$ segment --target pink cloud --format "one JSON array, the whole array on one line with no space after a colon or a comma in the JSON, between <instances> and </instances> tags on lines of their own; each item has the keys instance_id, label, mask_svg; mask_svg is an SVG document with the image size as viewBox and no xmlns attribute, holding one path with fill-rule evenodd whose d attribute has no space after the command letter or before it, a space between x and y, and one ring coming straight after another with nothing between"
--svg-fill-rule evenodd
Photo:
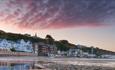
<instances>
[{"instance_id":1,"label":"pink cloud","mask_svg":"<svg viewBox=\"0 0 115 70\"><path fill-rule=\"evenodd\" d=\"M108 14L104 12L103 11L104 8L99 8L99 12L94 9L95 10L90 10L86 8L84 12L84 7L78 4L78 5L75 4L78 8L78 10L75 8L74 7L74 2L65 1L65 2L61 0L53 1L49 0L45 2L42 0L16 0L6 1L4 0L3 5L4 3L4 9L1 9L0 12L0 18L4 19L4 21L14 21L9 23L12 23L20 28L29 29L58 29L67 28L84 27L89 27L89 28L93 27L97 27L106 26L106 23L104 22L103 21L104 18L109 18L104 15ZM2 4L1 3L0 8L2 8ZM79 11L80 10L82 11ZM92 11L94 12L91 12ZM2 14L3 13L5 14Z\"/></svg>"}]
</instances>

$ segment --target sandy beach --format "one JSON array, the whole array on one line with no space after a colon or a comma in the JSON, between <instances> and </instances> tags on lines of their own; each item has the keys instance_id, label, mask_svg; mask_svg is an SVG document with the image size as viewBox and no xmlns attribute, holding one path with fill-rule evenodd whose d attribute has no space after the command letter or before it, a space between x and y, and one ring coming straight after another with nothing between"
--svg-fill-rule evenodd
<instances>
[{"instance_id":1,"label":"sandy beach","mask_svg":"<svg viewBox=\"0 0 115 70\"><path fill-rule=\"evenodd\" d=\"M60 64L52 62L47 62L39 61L38 63L44 66L45 67L41 69L44 70L115 70L115 67L110 67L108 66L109 67L99 66L95 66L91 65L93 66L83 65L79 65L65 64ZM36 65L35 64L35 66L36 66Z\"/></svg>"},{"instance_id":2,"label":"sandy beach","mask_svg":"<svg viewBox=\"0 0 115 70\"><path fill-rule=\"evenodd\" d=\"M78 65L66 65L56 64L52 64L51 66L50 64L48 68L52 70L115 70L115 68L114 67L110 67L96 66L92 66Z\"/></svg>"},{"instance_id":3,"label":"sandy beach","mask_svg":"<svg viewBox=\"0 0 115 70\"><path fill-rule=\"evenodd\" d=\"M2 65L6 64L10 65L9 64L11 65L11 63L15 64L19 63L18 64L22 63L21 64L23 63L24 64L32 64L31 69L28 70L115 70L115 60L113 59L95 59L79 58L58 58L42 57L1 57L0 60ZM0 70L4 70L2 69L0 69ZM23 65L22 66L23 68Z\"/></svg>"}]
</instances>

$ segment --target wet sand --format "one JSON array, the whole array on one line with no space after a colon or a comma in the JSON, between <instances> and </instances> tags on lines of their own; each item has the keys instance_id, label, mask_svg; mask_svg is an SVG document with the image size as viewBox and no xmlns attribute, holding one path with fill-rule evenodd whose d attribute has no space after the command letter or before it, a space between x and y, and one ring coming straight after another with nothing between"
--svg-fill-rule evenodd
<instances>
[{"instance_id":1,"label":"wet sand","mask_svg":"<svg viewBox=\"0 0 115 70\"><path fill-rule=\"evenodd\" d=\"M115 70L115 68L109 67L96 66L92 66L78 65L65 65L57 64L53 64L49 66L49 69L54 70Z\"/></svg>"},{"instance_id":2,"label":"wet sand","mask_svg":"<svg viewBox=\"0 0 115 70\"><path fill-rule=\"evenodd\" d=\"M17 62L24 63L22 62L29 63L34 62L34 68L30 69L33 70L115 70L115 59L93 59L77 58L58 58L42 57L0 57L0 61L4 62L8 62L17 63Z\"/></svg>"}]
</instances>

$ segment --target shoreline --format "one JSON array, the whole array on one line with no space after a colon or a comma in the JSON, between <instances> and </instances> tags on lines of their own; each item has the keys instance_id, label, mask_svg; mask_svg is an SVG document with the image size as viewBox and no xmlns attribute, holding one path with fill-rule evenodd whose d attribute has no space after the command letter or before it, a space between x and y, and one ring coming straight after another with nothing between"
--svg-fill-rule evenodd
<instances>
[{"instance_id":1,"label":"shoreline","mask_svg":"<svg viewBox=\"0 0 115 70\"><path fill-rule=\"evenodd\" d=\"M48 69L55 70L115 70L115 68L111 67L107 67L99 66L92 66L78 65L65 65L57 64L53 64L47 68L50 68Z\"/></svg>"},{"instance_id":2,"label":"shoreline","mask_svg":"<svg viewBox=\"0 0 115 70\"><path fill-rule=\"evenodd\" d=\"M38 62L41 64L45 67L43 70L47 69L52 70L115 70L115 67L108 67L100 66L96 66L92 65L92 66L83 65L79 65L65 64L61 64L53 62Z\"/></svg>"},{"instance_id":3,"label":"shoreline","mask_svg":"<svg viewBox=\"0 0 115 70\"><path fill-rule=\"evenodd\" d=\"M17 63L17 62L24 63L30 63L34 62L36 67L39 68L39 66L43 66L44 67L43 70L115 70L115 59L93 59L79 58L57 58L43 57L28 57L23 56L19 57L0 57L0 61L2 62Z\"/></svg>"}]
</instances>

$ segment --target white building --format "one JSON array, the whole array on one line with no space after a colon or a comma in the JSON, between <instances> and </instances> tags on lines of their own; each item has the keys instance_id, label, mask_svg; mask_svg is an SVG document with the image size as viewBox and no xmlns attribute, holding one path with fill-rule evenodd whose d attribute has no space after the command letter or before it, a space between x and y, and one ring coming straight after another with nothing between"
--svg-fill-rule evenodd
<instances>
[{"instance_id":1,"label":"white building","mask_svg":"<svg viewBox=\"0 0 115 70\"><path fill-rule=\"evenodd\" d=\"M32 43L29 41L26 42L22 39L18 41L15 46L15 49L18 51L31 52L32 52Z\"/></svg>"},{"instance_id":2,"label":"white building","mask_svg":"<svg viewBox=\"0 0 115 70\"><path fill-rule=\"evenodd\" d=\"M67 56L73 56L74 57L78 56L79 50L77 49L69 49Z\"/></svg>"},{"instance_id":3,"label":"white building","mask_svg":"<svg viewBox=\"0 0 115 70\"><path fill-rule=\"evenodd\" d=\"M9 40L8 42L6 39L1 39L0 42L0 48L3 49L10 49L12 46Z\"/></svg>"},{"instance_id":4,"label":"white building","mask_svg":"<svg viewBox=\"0 0 115 70\"><path fill-rule=\"evenodd\" d=\"M33 51L32 47L32 43L29 41L26 42L22 39L17 42L12 41L4 39L0 39L0 49L6 49L10 50L11 48L15 48L16 51L21 51L28 52L32 52Z\"/></svg>"},{"instance_id":5,"label":"white building","mask_svg":"<svg viewBox=\"0 0 115 70\"><path fill-rule=\"evenodd\" d=\"M115 55L104 54L100 56L102 57L101 58L113 59L115 59Z\"/></svg>"}]
</instances>

